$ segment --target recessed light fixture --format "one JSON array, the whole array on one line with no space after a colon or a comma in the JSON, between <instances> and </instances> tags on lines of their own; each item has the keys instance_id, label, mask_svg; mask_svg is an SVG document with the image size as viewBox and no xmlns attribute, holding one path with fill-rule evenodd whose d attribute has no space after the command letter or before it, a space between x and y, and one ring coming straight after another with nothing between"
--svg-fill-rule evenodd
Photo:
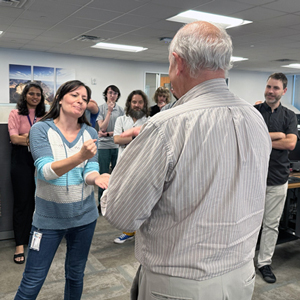
<instances>
[{"instance_id":1,"label":"recessed light fixture","mask_svg":"<svg viewBox=\"0 0 300 300\"><path fill-rule=\"evenodd\" d=\"M93 46L90 47L95 48L96 48L112 50L120 51L133 52L138 52L143 51L149 49L147 48L140 47L134 46L124 45L118 44L106 43L100 42Z\"/></svg>"},{"instance_id":2,"label":"recessed light fixture","mask_svg":"<svg viewBox=\"0 0 300 300\"><path fill-rule=\"evenodd\" d=\"M192 22L201 20L219 24L223 27L226 28L230 28L252 23L252 21L245 20L237 18L227 17L228 16L219 15L203 12L192 10L188 10L166 20L171 21L183 23L190 23Z\"/></svg>"},{"instance_id":3,"label":"recessed light fixture","mask_svg":"<svg viewBox=\"0 0 300 300\"><path fill-rule=\"evenodd\" d=\"M248 58L240 57L232 56L231 59L232 62L243 61L248 60Z\"/></svg>"},{"instance_id":4,"label":"recessed light fixture","mask_svg":"<svg viewBox=\"0 0 300 300\"><path fill-rule=\"evenodd\" d=\"M300 63L293 63L295 64L283 65L280 67L284 67L291 68L300 69Z\"/></svg>"},{"instance_id":5,"label":"recessed light fixture","mask_svg":"<svg viewBox=\"0 0 300 300\"><path fill-rule=\"evenodd\" d=\"M4 31L0 31L0 36L3 32Z\"/></svg>"},{"instance_id":6,"label":"recessed light fixture","mask_svg":"<svg viewBox=\"0 0 300 300\"><path fill-rule=\"evenodd\" d=\"M85 41L90 42L92 42L97 43L95 42L100 42L104 41L104 39L100 37L96 36L86 35L82 35L73 39L77 41L82 41L87 42Z\"/></svg>"},{"instance_id":7,"label":"recessed light fixture","mask_svg":"<svg viewBox=\"0 0 300 300\"><path fill-rule=\"evenodd\" d=\"M173 38L169 37L163 37L159 39L161 40L159 41L161 41L167 44L171 43L171 42Z\"/></svg>"}]
</instances>

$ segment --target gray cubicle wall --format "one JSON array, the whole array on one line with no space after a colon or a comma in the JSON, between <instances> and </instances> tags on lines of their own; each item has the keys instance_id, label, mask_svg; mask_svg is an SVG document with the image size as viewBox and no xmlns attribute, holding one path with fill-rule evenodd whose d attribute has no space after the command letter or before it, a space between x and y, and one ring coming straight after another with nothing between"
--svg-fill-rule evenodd
<instances>
[{"instance_id":1,"label":"gray cubicle wall","mask_svg":"<svg viewBox=\"0 0 300 300\"><path fill-rule=\"evenodd\" d=\"M12 238L14 237L13 232L12 212L13 210L13 201L12 188L10 174L11 149L11 146L8 131L8 127L6 123L0 125L0 141L1 139L0 148L0 201L1 205L0 224L0 240Z\"/></svg>"},{"instance_id":2,"label":"gray cubicle wall","mask_svg":"<svg viewBox=\"0 0 300 300\"><path fill-rule=\"evenodd\" d=\"M11 147L8 130L8 119L10 111L16 107L15 103L9 104L11 103L0 103L0 168L0 213L0 240L14 238L13 229L13 194L10 175L11 149ZM48 111L50 107L46 104L46 111Z\"/></svg>"}]
</instances>

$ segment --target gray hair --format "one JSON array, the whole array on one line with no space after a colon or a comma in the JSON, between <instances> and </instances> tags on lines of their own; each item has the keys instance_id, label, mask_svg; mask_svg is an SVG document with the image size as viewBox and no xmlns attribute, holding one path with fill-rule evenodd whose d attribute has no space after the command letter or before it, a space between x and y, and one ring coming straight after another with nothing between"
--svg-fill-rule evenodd
<instances>
[{"instance_id":1,"label":"gray hair","mask_svg":"<svg viewBox=\"0 0 300 300\"><path fill-rule=\"evenodd\" d=\"M185 62L189 68L191 77L195 78L201 69L208 69L213 71L220 70L228 71L232 66L231 62L232 50L232 42L230 37L223 28L215 24L201 21L197 21L189 24L181 28L176 34L169 47L169 59L172 59L172 52L177 53Z\"/></svg>"}]
</instances>

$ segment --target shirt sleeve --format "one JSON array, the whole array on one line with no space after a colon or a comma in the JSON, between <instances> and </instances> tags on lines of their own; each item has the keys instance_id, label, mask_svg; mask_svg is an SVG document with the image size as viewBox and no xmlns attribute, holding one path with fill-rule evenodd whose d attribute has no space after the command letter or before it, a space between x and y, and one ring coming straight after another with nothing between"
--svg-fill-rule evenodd
<instances>
[{"instance_id":1,"label":"shirt sleeve","mask_svg":"<svg viewBox=\"0 0 300 300\"><path fill-rule=\"evenodd\" d=\"M288 127L285 133L288 134L295 134L299 140L298 129L298 123L297 118L294 112L292 112L291 111L290 116L288 119L288 123L289 121Z\"/></svg>"},{"instance_id":2,"label":"shirt sleeve","mask_svg":"<svg viewBox=\"0 0 300 300\"><path fill-rule=\"evenodd\" d=\"M97 152L93 157L88 160L87 159L86 167L85 165L83 176L84 176L84 180L86 180L86 177L90 174L94 172L99 172L98 154ZM89 127L88 129L89 133L90 134L92 139L97 139L98 136L96 130L93 128ZM97 147L97 140L96 142L95 141Z\"/></svg>"},{"instance_id":3,"label":"shirt sleeve","mask_svg":"<svg viewBox=\"0 0 300 300\"><path fill-rule=\"evenodd\" d=\"M12 110L9 115L8 122L8 126L9 134L10 136L15 135L19 135L20 122L20 118L17 110Z\"/></svg>"},{"instance_id":4,"label":"shirt sleeve","mask_svg":"<svg viewBox=\"0 0 300 300\"><path fill-rule=\"evenodd\" d=\"M114 132L113 134L114 136L119 135L123 132L124 132L123 123L123 117L121 116L117 118L115 124L114 128Z\"/></svg>"},{"instance_id":5,"label":"shirt sleeve","mask_svg":"<svg viewBox=\"0 0 300 300\"><path fill-rule=\"evenodd\" d=\"M38 177L44 180L52 180L60 177L55 173L51 167L51 165L54 160L52 150L49 141L47 131L48 127L42 122L38 122L32 126L29 136L30 142L30 150L32 154L35 164L36 170L37 168Z\"/></svg>"},{"instance_id":6,"label":"shirt sleeve","mask_svg":"<svg viewBox=\"0 0 300 300\"><path fill-rule=\"evenodd\" d=\"M98 115L96 121L103 120L105 119L104 110L103 111L103 106L101 106L103 105L99 106L99 110Z\"/></svg>"},{"instance_id":7,"label":"shirt sleeve","mask_svg":"<svg viewBox=\"0 0 300 300\"><path fill-rule=\"evenodd\" d=\"M157 132L159 130L148 124L135 140L129 144L124 153L123 159L118 162L110 178L109 187L107 191L103 196L101 200L105 206L105 216L109 222L120 230L129 231L137 230L151 214L152 209L160 199L163 191L170 165L170 156L167 144L161 134ZM144 157L147 152L147 158Z\"/></svg>"}]
</instances>

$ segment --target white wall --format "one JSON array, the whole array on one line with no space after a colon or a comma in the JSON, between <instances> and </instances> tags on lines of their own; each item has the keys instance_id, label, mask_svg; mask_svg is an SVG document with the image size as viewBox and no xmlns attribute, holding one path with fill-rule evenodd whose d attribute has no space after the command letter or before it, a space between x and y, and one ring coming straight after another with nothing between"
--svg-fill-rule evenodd
<instances>
[{"instance_id":1,"label":"white wall","mask_svg":"<svg viewBox=\"0 0 300 300\"><path fill-rule=\"evenodd\" d=\"M264 101L264 93L267 79L270 73L256 72L248 72L238 71L233 69L229 71L228 75L229 81L229 89L235 94L252 104L259 100ZM293 79L293 75L287 75L288 80L287 93L282 97L281 102L286 106L293 110L297 113L300 113L296 108L291 105L292 101Z\"/></svg>"},{"instance_id":2,"label":"white wall","mask_svg":"<svg viewBox=\"0 0 300 300\"><path fill-rule=\"evenodd\" d=\"M103 91L109 84L114 84L120 88L121 92L121 97L118 104L124 108L127 96L133 89L144 89L145 72L164 73L168 73L168 64L148 63L97 58L49 53L17 50L0 48L0 86L1 94L0 103L9 103L9 64L17 64L74 69L76 78L82 81L92 89L92 98L100 104L104 103L102 96ZM253 105L255 101L264 99L264 93L266 82L270 73L238 71L233 69L228 72L230 90ZM300 112L291 105L292 97L292 76L288 76L289 82L288 87L288 91L282 99L283 103L297 113ZM96 78L96 85L91 84L91 78Z\"/></svg>"},{"instance_id":3,"label":"white wall","mask_svg":"<svg viewBox=\"0 0 300 300\"><path fill-rule=\"evenodd\" d=\"M124 108L127 96L132 90L139 89L144 89L144 76L145 72L151 72L168 73L168 64L143 63L128 61L94 58L90 57L66 55L40 52L26 51L22 51L0 48L0 84L1 96L0 103L9 103L9 64L19 64L60 68L75 69L75 73L76 79L81 80L92 89L92 98L100 104L104 103L102 95L103 91L108 85L113 84L119 87L121 92L121 97L118 103ZM96 78L96 85L91 84L91 78Z\"/></svg>"}]
</instances>

